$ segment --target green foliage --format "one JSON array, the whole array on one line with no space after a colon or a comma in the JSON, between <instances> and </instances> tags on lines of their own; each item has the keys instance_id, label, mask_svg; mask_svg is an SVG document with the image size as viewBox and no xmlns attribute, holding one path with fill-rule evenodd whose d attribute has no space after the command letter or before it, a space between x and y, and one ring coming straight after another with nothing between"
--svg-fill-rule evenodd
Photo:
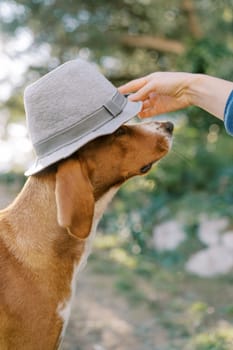
<instances>
[{"instance_id":1,"label":"green foliage","mask_svg":"<svg viewBox=\"0 0 233 350\"><path fill-rule=\"evenodd\" d=\"M226 330L219 330L215 332L211 333L203 333L196 336L193 342L193 347L192 345L191 349L196 350L231 350L233 345L233 331L232 329L228 329Z\"/></svg>"},{"instance_id":2,"label":"green foliage","mask_svg":"<svg viewBox=\"0 0 233 350\"><path fill-rule=\"evenodd\" d=\"M22 174L14 173L0 173L0 184L3 184L7 186L11 186L15 184L16 183L20 184L22 187L26 179Z\"/></svg>"},{"instance_id":3,"label":"green foliage","mask_svg":"<svg viewBox=\"0 0 233 350\"><path fill-rule=\"evenodd\" d=\"M232 224L233 202L233 139L225 134L223 123L196 107L166 116L176 122L174 146L169 155L145 177L139 177L131 180L122 187L100 224L101 234L96 242L96 255L90 258L96 273L114 280L113 285L118 293L127 297L133 309L142 303L150 312L150 318L166 331L167 347L163 350L229 350L233 348L232 313L232 276L207 280L190 277L184 272L183 265L189 255L203 247L197 236L200 215L205 213L211 216L227 216ZM104 74L117 86L133 78L159 70L175 70L209 74L233 80L233 29L233 0L191 1L191 13L185 6L186 1L174 0L110 0L75 0L1 0L0 5L0 22L1 40L4 44L3 51L16 62L25 60L25 55L39 56L40 48L44 48L48 56L43 62L37 59L32 62L16 86L12 84L12 97L3 105L10 110L11 120L24 118L22 92L25 85L67 60L79 56L97 63ZM154 249L151 242L153 227L169 219L181 219L184 225L187 239L175 251L159 252ZM21 31L29 32L33 40L26 52L7 48L7 44L13 38L17 38ZM0 182L11 185L18 181L14 174L1 174ZM151 46L145 41L147 37L163 40L165 48ZM131 39L136 35L145 39L142 46L124 41L128 35ZM179 53L172 51L169 39L181 48ZM19 181L23 184L23 175Z\"/></svg>"},{"instance_id":4,"label":"green foliage","mask_svg":"<svg viewBox=\"0 0 233 350\"><path fill-rule=\"evenodd\" d=\"M48 44L51 51L51 56L48 62L48 67L34 64L30 68L42 74L47 70L59 64L80 54L97 62L114 81L121 81L156 70L164 70L179 69L195 72L215 74L221 76L232 78L232 66L231 62L232 48L232 0L204 2L200 0L193 2L194 11L190 12L185 8L185 1L154 0L119 0L113 1L73 0L20 0L16 2L12 0L2 0L3 4L7 4L8 11L0 12L0 27L2 34L7 38L11 37L18 33L20 29L29 30L33 37L33 42L28 52L35 53L41 44ZM127 34L134 35L152 36L156 38L174 40L183 45L184 49L181 54L176 54L170 49L169 44L163 50L151 47L144 43L141 48L136 45L128 45L123 39ZM111 63L106 64L109 56L117 60L117 64L114 68Z\"/></svg>"},{"instance_id":5,"label":"green foliage","mask_svg":"<svg viewBox=\"0 0 233 350\"><path fill-rule=\"evenodd\" d=\"M232 42L233 4L232 0L212 1L127 0L108 1L78 0L33 0L7 1L3 0L1 4L0 19L1 34L6 46L7 55L23 61L25 52L7 50L7 41L23 31L29 32L32 38L32 44L27 49L27 54L36 54L43 44L49 55L43 64L36 60L29 67L19 85L12 90L12 98L6 103L14 119L23 116L22 100L18 94L20 87L67 60L79 56L96 62L104 73L117 85L128 80L156 70L178 70L211 74L233 80L233 70L232 59L233 49ZM196 234L199 222L199 215L204 212L213 215L232 217L233 207L233 170L232 161L233 155L232 138L226 135L222 122L210 116L205 112L193 107L184 112L169 115L177 124L173 149L168 157L146 177L132 180L122 188L101 224L101 229L108 234L118 234L125 239L122 248L127 252L125 256L116 252L115 256L129 262L131 258L140 255L145 256L149 259L156 260L168 267L180 266L191 252L190 245L194 251L201 246ZM176 252L156 253L151 245L151 234L154 226L170 218L179 218L181 216L184 223L188 239ZM162 40L164 47L148 44L148 37L155 43L157 39ZM127 42L128 36L132 40L136 35L143 40L139 42ZM171 43L178 45L178 51L173 51Z\"/></svg>"}]
</instances>

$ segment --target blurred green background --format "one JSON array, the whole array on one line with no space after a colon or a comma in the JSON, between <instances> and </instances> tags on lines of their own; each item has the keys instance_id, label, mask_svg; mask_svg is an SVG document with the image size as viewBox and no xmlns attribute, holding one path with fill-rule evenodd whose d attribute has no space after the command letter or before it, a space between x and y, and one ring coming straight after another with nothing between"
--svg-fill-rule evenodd
<instances>
[{"instance_id":1,"label":"blurred green background","mask_svg":"<svg viewBox=\"0 0 233 350\"><path fill-rule=\"evenodd\" d=\"M94 350L117 349L194 350L233 350L233 294L232 261L225 270L208 273L214 265L225 261L227 256L233 256L232 240L227 241L226 234L231 238L233 226L233 139L226 134L222 122L200 109L194 107L158 118L173 120L176 126L173 149L167 157L145 177L133 179L123 186L101 222L94 250L78 289L75 307L64 345L64 349ZM1 206L7 204L24 183L23 172L32 159L31 144L27 137L23 104L23 91L25 86L65 61L79 57L92 62L117 86L132 79L156 71L183 71L208 74L233 81L233 0L116 0L112 1L102 0L24 0L20 1L0 0L0 176ZM187 264L197 251L208 252L216 247L221 249L219 255L200 262L207 267L207 272L190 270ZM175 246L166 241L166 225L162 235L166 242L159 245L157 228L169 222L169 232L180 230L182 238ZM208 239L202 238L203 229ZM218 223L225 219L224 226Z\"/></svg>"}]
</instances>

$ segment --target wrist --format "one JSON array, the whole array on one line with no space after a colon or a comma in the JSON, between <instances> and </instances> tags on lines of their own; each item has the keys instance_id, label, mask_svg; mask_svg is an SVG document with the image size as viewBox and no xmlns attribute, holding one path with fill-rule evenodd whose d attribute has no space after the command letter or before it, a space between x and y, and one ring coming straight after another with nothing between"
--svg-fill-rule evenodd
<instances>
[{"instance_id":1,"label":"wrist","mask_svg":"<svg viewBox=\"0 0 233 350\"><path fill-rule=\"evenodd\" d=\"M202 97L203 93L203 87L205 76L202 74L189 73L186 82L186 97L188 101L190 106L196 106L200 107L200 101Z\"/></svg>"},{"instance_id":2,"label":"wrist","mask_svg":"<svg viewBox=\"0 0 233 350\"><path fill-rule=\"evenodd\" d=\"M223 119L226 102L229 95L233 88L233 83L228 81L210 76L203 74L191 74L187 86L187 93L190 105L197 106L207 111L218 118Z\"/></svg>"}]
</instances>

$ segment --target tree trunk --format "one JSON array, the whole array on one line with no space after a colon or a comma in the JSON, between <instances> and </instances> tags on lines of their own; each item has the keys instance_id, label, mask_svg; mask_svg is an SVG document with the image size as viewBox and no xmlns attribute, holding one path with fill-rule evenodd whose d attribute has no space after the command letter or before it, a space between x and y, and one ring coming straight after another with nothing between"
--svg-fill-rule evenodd
<instances>
[{"instance_id":1,"label":"tree trunk","mask_svg":"<svg viewBox=\"0 0 233 350\"><path fill-rule=\"evenodd\" d=\"M192 0L183 0L183 6L182 4L183 9L186 14L188 20L188 24L190 32L195 39L200 39L203 37L203 33L199 19L194 4Z\"/></svg>"}]
</instances>

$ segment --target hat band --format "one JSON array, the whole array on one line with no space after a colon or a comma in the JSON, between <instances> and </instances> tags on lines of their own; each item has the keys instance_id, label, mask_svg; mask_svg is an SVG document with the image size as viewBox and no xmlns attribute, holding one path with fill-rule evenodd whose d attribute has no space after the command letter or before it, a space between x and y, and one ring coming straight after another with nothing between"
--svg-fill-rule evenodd
<instances>
[{"instance_id":1,"label":"hat band","mask_svg":"<svg viewBox=\"0 0 233 350\"><path fill-rule=\"evenodd\" d=\"M34 144L34 148L38 157L41 157L52 153L62 146L66 144L71 142L71 140L75 140L75 141L89 133L94 131L106 123L110 121L119 115L123 110L127 102L127 98L121 94L117 91L115 95L100 108L96 111L89 115L83 120L60 132L44 140Z\"/></svg>"}]
</instances>

